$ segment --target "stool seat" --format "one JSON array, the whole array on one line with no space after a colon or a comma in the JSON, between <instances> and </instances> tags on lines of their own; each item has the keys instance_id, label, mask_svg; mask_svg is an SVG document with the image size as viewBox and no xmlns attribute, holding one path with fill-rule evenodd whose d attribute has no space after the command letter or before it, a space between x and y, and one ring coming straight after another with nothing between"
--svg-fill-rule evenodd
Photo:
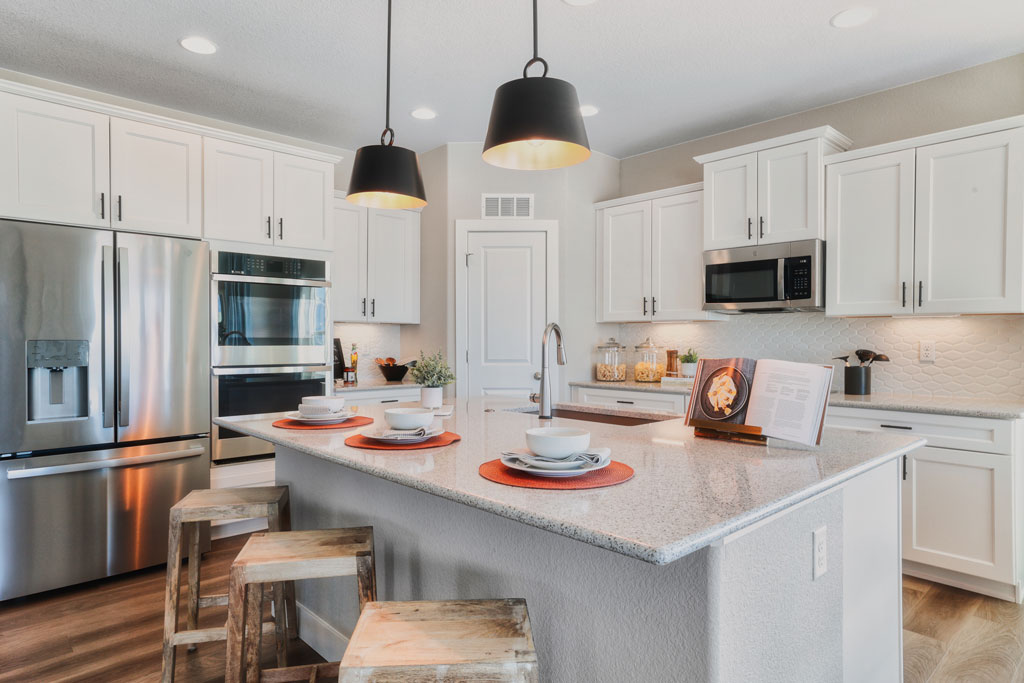
<instances>
[{"instance_id":1,"label":"stool seat","mask_svg":"<svg viewBox=\"0 0 1024 683\"><path fill-rule=\"evenodd\" d=\"M519 599L495 600L418 601L408 602L370 602L364 606L339 667L339 683L365 683L381 681L445 680L472 681L538 681L537 659L525 600Z\"/></svg>"},{"instance_id":2,"label":"stool seat","mask_svg":"<svg viewBox=\"0 0 1024 683\"><path fill-rule=\"evenodd\" d=\"M288 501L288 486L268 486L264 487L247 487L193 490L171 507L172 518L176 515L181 522L208 521L267 517L275 506L279 511L286 506Z\"/></svg>"}]
</instances>

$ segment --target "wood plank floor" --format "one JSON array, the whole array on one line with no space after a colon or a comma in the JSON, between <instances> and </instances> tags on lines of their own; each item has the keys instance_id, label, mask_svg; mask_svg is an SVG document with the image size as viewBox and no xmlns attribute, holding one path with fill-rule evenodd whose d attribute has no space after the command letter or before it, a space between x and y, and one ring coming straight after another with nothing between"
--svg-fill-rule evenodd
<instances>
[{"instance_id":1,"label":"wood plank floor","mask_svg":"<svg viewBox=\"0 0 1024 683\"><path fill-rule=\"evenodd\" d=\"M160 677L165 569L161 566L91 583L0 603L0 681L157 681ZM196 653L187 653L184 646L177 649L176 680L184 683L222 681L224 674L224 646L223 642L200 644ZM214 541L211 551L203 557L202 594L226 593L229 566L247 536ZM289 647L289 665L324 661L301 640L293 640ZM227 607L212 607L200 611L200 628L224 625ZM273 635L263 641L264 666L274 666ZM183 626L185 598L183 590L180 617Z\"/></svg>"}]
</instances>

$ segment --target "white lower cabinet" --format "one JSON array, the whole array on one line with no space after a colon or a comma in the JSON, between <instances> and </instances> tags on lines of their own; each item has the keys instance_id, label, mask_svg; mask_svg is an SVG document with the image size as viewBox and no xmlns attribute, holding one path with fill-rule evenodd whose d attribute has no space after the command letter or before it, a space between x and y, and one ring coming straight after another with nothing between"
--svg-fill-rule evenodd
<instances>
[{"instance_id":1,"label":"white lower cabinet","mask_svg":"<svg viewBox=\"0 0 1024 683\"><path fill-rule=\"evenodd\" d=\"M335 389L335 395L345 397L347 406L360 406L414 402L420 401L421 389L418 385L409 385L408 387L380 389Z\"/></svg>"},{"instance_id":2,"label":"white lower cabinet","mask_svg":"<svg viewBox=\"0 0 1024 683\"><path fill-rule=\"evenodd\" d=\"M615 389L594 388L583 386L572 386L572 402L625 409L644 409L682 414L686 411L689 395Z\"/></svg>"}]
</instances>

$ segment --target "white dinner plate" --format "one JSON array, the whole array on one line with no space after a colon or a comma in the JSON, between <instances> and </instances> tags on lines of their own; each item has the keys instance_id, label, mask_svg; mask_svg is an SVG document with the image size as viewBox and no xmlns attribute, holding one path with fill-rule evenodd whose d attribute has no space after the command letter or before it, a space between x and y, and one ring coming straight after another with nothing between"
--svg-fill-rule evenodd
<instances>
[{"instance_id":1,"label":"white dinner plate","mask_svg":"<svg viewBox=\"0 0 1024 683\"><path fill-rule=\"evenodd\" d=\"M385 431L363 433L362 435L367 438L378 442L405 445L421 443L442 434L443 430L428 431L426 435L420 436L387 435Z\"/></svg>"},{"instance_id":2,"label":"white dinner plate","mask_svg":"<svg viewBox=\"0 0 1024 683\"><path fill-rule=\"evenodd\" d=\"M566 478L579 476L586 473L602 469L610 464L611 460L609 459L595 465L586 462L581 468L570 470L546 470L535 467L525 463L515 456L502 456L501 459L502 464L512 469L528 473L535 476L551 478Z\"/></svg>"},{"instance_id":3,"label":"white dinner plate","mask_svg":"<svg viewBox=\"0 0 1024 683\"><path fill-rule=\"evenodd\" d=\"M555 471L566 471L577 470L588 463L582 460L574 460L570 459L566 461L554 460L536 456L527 449L520 449L513 452L521 461L528 465L541 469ZM610 449L606 448L594 448L587 451L596 454L600 456L599 464L603 463L610 459Z\"/></svg>"},{"instance_id":4,"label":"white dinner plate","mask_svg":"<svg viewBox=\"0 0 1024 683\"><path fill-rule=\"evenodd\" d=\"M306 424L315 425L326 425L337 424L349 420L357 414L349 411L334 414L312 417L304 417L297 411L287 413L287 417L292 420Z\"/></svg>"}]
</instances>

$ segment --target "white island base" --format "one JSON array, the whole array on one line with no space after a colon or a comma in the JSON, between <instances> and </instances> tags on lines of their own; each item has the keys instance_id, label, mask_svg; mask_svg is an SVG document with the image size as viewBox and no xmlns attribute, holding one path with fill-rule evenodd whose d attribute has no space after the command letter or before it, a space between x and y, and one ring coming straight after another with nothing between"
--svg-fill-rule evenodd
<instances>
[{"instance_id":1,"label":"white island base","mask_svg":"<svg viewBox=\"0 0 1024 683\"><path fill-rule=\"evenodd\" d=\"M277 451L277 483L290 485L293 529L374 526L379 600L458 599L520 597L527 600L543 682L768 681L900 681L902 676L898 457L664 565L653 564L371 475L279 444ZM349 578L298 583L300 636L328 660L339 660L357 617L355 580ZM826 527L827 572L814 579L812 533ZM406 467L435 466L429 451L401 456ZM566 497L566 517L586 517L588 501ZM455 477L477 477L475 470L466 467ZM541 495L557 496L562 492L540 491Z\"/></svg>"}]
</instances>

